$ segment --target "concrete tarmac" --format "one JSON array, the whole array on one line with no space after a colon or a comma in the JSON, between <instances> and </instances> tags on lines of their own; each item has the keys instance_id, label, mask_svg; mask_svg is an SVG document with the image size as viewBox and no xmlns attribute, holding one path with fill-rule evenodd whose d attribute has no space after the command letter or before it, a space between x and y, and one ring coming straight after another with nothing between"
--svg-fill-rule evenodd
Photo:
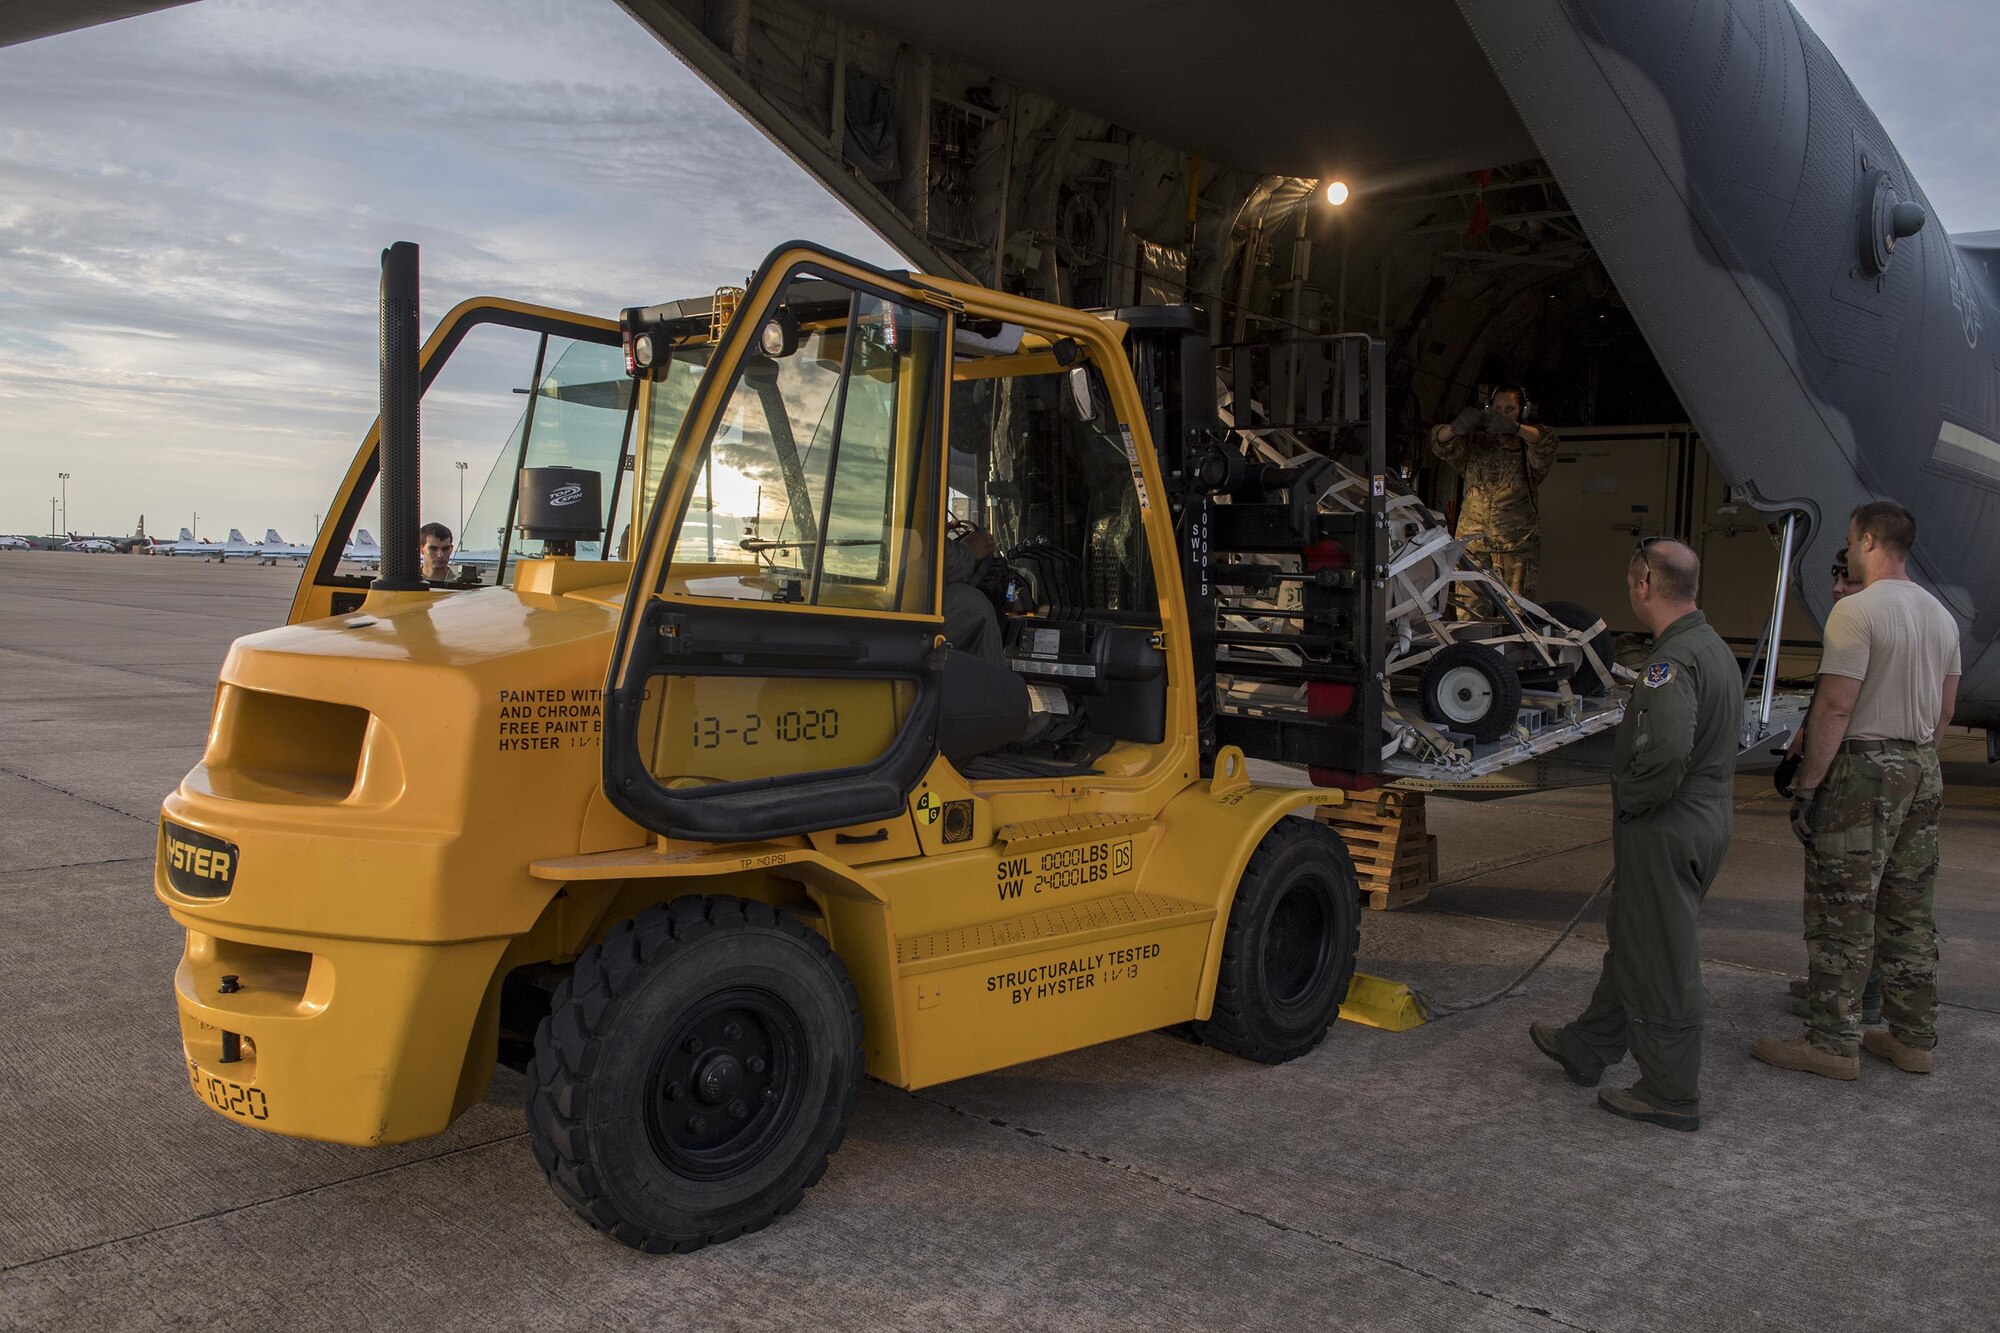
<instances>
[{"instance_id":1,"label":"concrete tarmac","mask_svg":"<svg viewBox=\"0 0 2000 1333\"><path fill-rule=\"evenodd\" d=\"M1991 1109L2000 1097L2000 790L1973 739L1953 741L1939 914L1946 932L1939 1073L1918 1079L1866 1056L1858 1084L1771 1071L1746 1054L1753 1036L1796 1032L1782 988L1801 968L1798 851L1764 779L1742 780L1736 843L1706 911L1704 1131L1684 1136L1611 1118L1526 1043L1528 1020L1571 1016L1594 983L1603 936L1589 920L1518 997L1396 1036L1341 1023L1314 1055L1271 1070L1165 1035L1147 1035L916 1094L867 1084L845 1145L797 1211L761 1233L684 1258L645 1257L589 1231L548 1192L530 1158L513 1074L438 1139L379 1151L338 1148L262 1135L215 1116L187 1089L170 986L181 938L150 889L158 800L199 757L217 670L230 639L283 617L296 570L55 552L0 555L0 1039L0 1329L439 1328L1366 1329L1991 1327L2000 1274L2000 1145ZM1443 882L1423 905L1364 917L1362 967L1452 998L1492 991L1536 956L1609 867L1607 793L1587 788L1478 805L1432 799Z\"/></svg>"}]
</instances>

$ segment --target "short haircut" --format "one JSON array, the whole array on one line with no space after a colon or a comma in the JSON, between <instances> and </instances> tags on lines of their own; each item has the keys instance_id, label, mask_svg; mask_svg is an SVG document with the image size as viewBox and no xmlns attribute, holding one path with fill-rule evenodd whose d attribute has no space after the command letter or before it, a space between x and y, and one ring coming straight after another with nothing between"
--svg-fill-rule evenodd
<instances>
[{"instance_id":1,"label":"short haircut","mask_svg":"<svg viewBox=\"0 0 2000 1333\"><path fill-rule=\"evenodd\" d=\"M1636 550L1628 563L1628 579L1635 582L1641 571L1648 573L1656 592L1672 601L1695 602L1699 592L1700 562L1695 552L1683 543L1668 539L1655 539Z\"/></svg>"},{"instance_id":2,"label":"short haircut","mask_svg":"<svg viewBox=\"0 0 2000 1333\"><path fill-rule=\"evenodd\" d=\"M1901 556L1907 556L1913 546L1917 528L1916 518L1907 508L1892 500L1878 500L1857 507L1851 514L1850 522L1859 533L1873 536L1878 544Z\"/></svg>"},{"instance_id":3,"label":"short haircut","mask_svg":"<svg viewBox=\"0 0 2000 1333\"><path fill-rule=\"evenodd\" d=\"M453 542L454 538L451 528L437 522L432 522L424 525L420 530L420 539L424 541L435 539L446 542Z\"/></svg>"},{"instance_id":4,"label":"short haircut","mask_svg":"<svg viewBox=\"0 0 2000 1333\"><path fill-rule=\"evenodd\" d=\"M1521 385L1513 383L1500 383L1493 388L1488 396L1487 402L1489 406L1493 405L1497 398L1503 394L1508 394L1514 396L1521 407L1525 408L1527 401L1525 390Z\"/></svg>"}]
</instances>

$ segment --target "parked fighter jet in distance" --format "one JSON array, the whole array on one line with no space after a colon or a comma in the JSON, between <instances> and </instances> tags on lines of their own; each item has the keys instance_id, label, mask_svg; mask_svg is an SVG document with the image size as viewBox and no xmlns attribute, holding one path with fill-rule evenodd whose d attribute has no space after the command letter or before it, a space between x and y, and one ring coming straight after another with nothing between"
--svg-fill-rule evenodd
<instances>
[{"instance_id":1,"label":"parked fighter jet in distance","mask_svg":"<svg viewBox=\"0 0 2000 1333\"><path fill-rule=\"evenodd\" d=\"M359 529L354 540L347 543L343 549L342 559L343 563L358 564L368 568L379 568L381 560L381 551L378 543L367 529Z\"/></svg>"},{"instance_id":2,"label":"parked fighter jet in distance","mask_svg":"<svg viewBox=\"0 0 2000 1333\"><path fill-rule=\"evenodd\" d=\"M260 545L245 538L239 529L231 528L224 543L210 545L207 557L221 563L226 563L229 558L243 559L257 557L260 552Z\"/></svg>"},{"instance_id":3,"label":"parked fighter jet in distance","mask_svg":"<svg viewBox=\"0 0 2000 1333\"><path fill-rule=\"evenodd\" d=\"M206 540L197 540L189 528L183 527L179 531L179 539L171 543L162 543L154 548L154 553L166 556L205 556L214 545Z\"/></svg>"},{"instance_id":4,"label":"parked fighter jet in distance","mask_svg":"<svg viewBox=\"0 0 2000 1333\"><path fill-rule=\"evenodd\" d=\"M33 549L33 544L24 538L15 536L0 536L0 551L24 551Z\"/></svg>"},{"instance_id":5,"label":"parked fighter jet in distance","mask_svg":"<svg viewBox=\"0 0 2000 1333\"><path fill-rule=\"evenodd\" d=\"M106 553L117 553L119 549L116 543L109 539L94 537L78 537L74 534L69 534L69 538L63 545L62 549L83 553L99 554Z\"/></svg>"},{"instance_id":6,"label":"parked fighter jet in distance","mask_svg":"<svg viewBox=\"0 0 2000 1333\"><path fill-rule=\"evenodd\" d=\"M287 543L274 528L268 530L258 551L259 565L276 565L280 560L289 559L302 565L311 552L311 546Z\"/></svg>"}]
</instances>

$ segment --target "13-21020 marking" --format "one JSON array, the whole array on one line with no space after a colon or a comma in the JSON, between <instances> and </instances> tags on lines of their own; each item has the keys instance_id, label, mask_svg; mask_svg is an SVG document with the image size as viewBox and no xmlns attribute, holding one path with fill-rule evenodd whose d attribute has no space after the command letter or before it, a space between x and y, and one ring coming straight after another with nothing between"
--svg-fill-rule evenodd
<instances>
[{"instance_id":1,"label":"13-21020 marking","mask_svg":"<svg viewBox=\"0 0 2000 1333\"><path fill-rule=\"evenodd\" d=\"M790 744L836 739L839 733L838 709L788 709L770 718L768 728L763 714L746 712L731 720L712 715L692 717L692 747L696 749L717 749L727 741L753 747L767 740ZM724 726L725 721L733 721L736 725Z\"/></svg>"}]
</instances>

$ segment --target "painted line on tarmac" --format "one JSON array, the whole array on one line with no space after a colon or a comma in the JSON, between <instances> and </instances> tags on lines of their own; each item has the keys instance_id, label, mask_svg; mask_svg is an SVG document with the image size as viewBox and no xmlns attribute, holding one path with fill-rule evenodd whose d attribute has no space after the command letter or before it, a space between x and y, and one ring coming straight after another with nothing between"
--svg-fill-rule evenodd
<instances>
[{"instance_id":1,"label":"painted line on tarmac","mask_svg":"<svg viewBox=\"0 0 2000 1333\"><path fill-rule=\"evenodd\" d=\"M393 1164L284 1194L258 1199L65 1250L20 1261L0 1268L2 1275L218 1219L242 1212L309 1196L352 1183L454 1157L496 1145L527 1138L527 1131L523 1130L429 1156Z\"/></svg>"},{"instance_id":2,"label":"painted line on tarmac","mask_svg":"<svg viewBox=\"0 0 2000 1333\"><path fill-rule=\"evenodd\" d=\"M1589 1326L1572 1322L1542 1307L1526 1304L1505 1295L1476 1287L1356 1243L1297 1224L1287 1222L1115 1158L1061 1142L1040 1131L909 1091L903 1095L968 1121L985 1124L1028 1139L1036 1145L1064 1155L1094 1162L1162 1187L1182 1197L1215 1206L1244 1219L1380 1264L1448 1288L1502 1305L1520 1313L1537 1316L1557 1326L1589 1332Z\"/></svg>"}]
</instances>

